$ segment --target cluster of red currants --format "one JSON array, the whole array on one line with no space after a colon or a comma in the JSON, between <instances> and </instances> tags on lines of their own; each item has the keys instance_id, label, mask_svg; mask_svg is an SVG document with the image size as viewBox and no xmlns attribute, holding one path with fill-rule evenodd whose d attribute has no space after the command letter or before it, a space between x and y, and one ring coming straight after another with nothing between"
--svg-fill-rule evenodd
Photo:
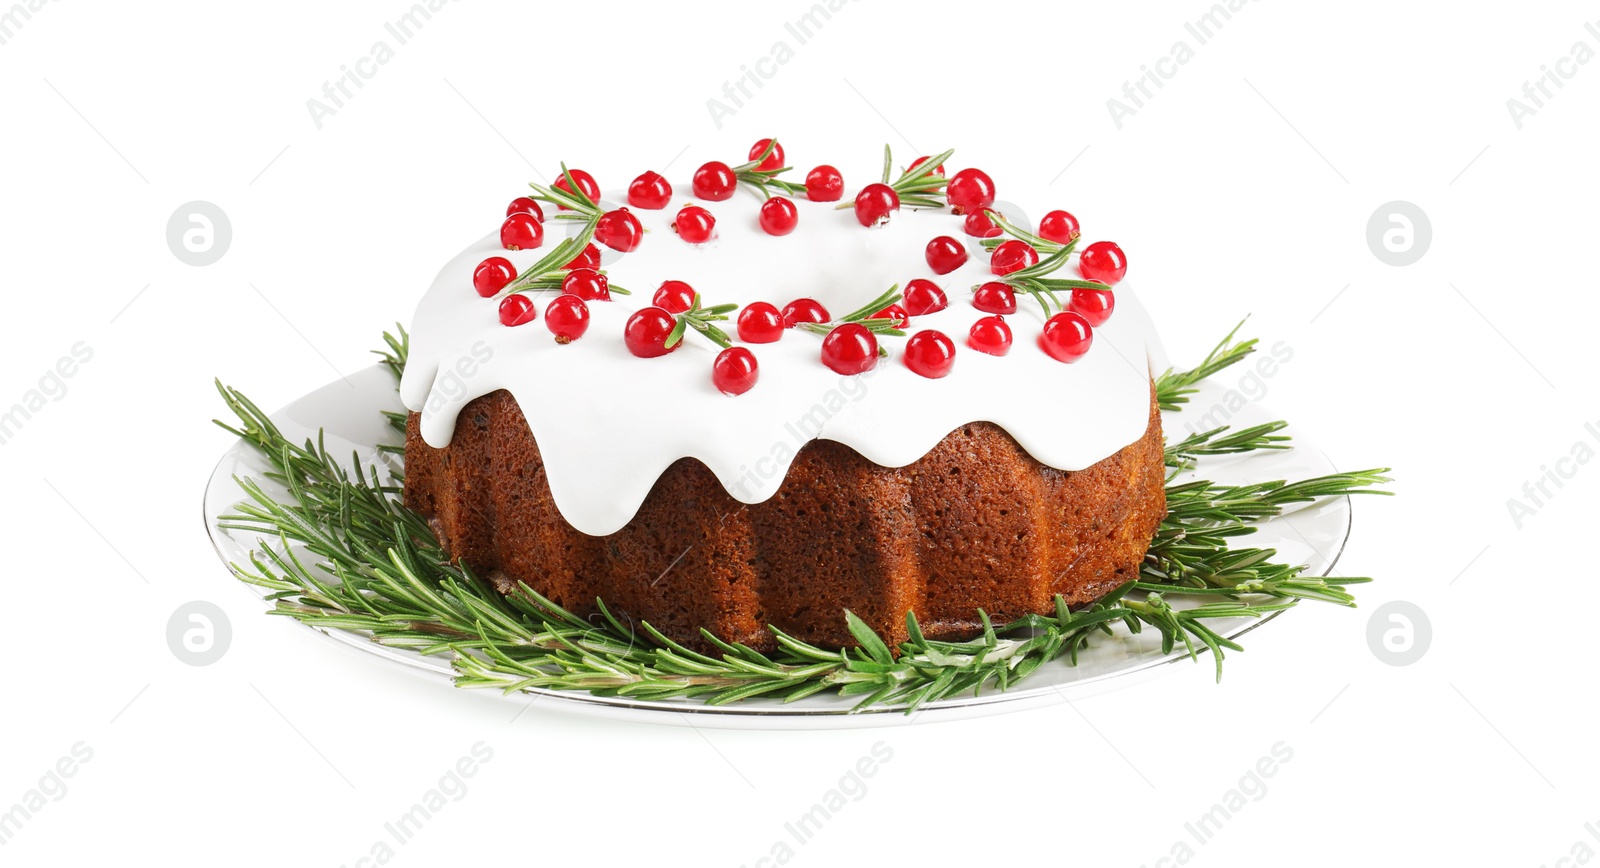
<instances>
[{"instance_id":1,"label":"cluster of red currants","mask_svg":"<svg viewBox=\"0 0 1600 868\"><path fill-rule=\"evenodd\" d=\"M906 328L912 319L948 308L945 292L929 279L913 279L907 284L901 300L859 321L835 321L821 303L807 297L780 308L764 300L748 304L737 314L737 334L744 343L760 344L778 341L785 330L800 327L823 333L821 361L834 372L847 375L871 371L882 355L876 331ZM1113 242L1095 242L1081 252L1078 269L1084 280L1106 288L1073 286L1069 302L1045 322L1040 347L1058 361L1074 362L1090 350L1094 329L1107 322L1115 306L1111 287L1124 277L1128 262ZM703 312L694 288L681 280L663 281L649 306L630 315L624 330L625 345L637 357L657 357L676 350L691 325L726 344L726 337L708 323L734 306ZM986 314L971 325L966 344L976 351L999 356L1008 354L1014 337L1004 317L1017 311L1016 289L1032 285L1004 278L1040 263L1040 249L1019 237L996 245L990 255L990 270L998 279L974 287L973 307ZM545 309L545 323L561 344L582 338L589 325L588 303L612 298L597 246L590 244L563 268L559 294ZM729 200L742 180L764 185L786 166L784 153L778 142L765 138L752 145L748 162L736 168L716 160L698 167L690 181L695 197L710 201ZM993 238L1004 233L993 210L996 184L982 169L968 168L955 172L944 186L946 200L970 237ZM570 170L553 186L596 205L594 240L624 253L638 247L643 231L627 208L599 212L599 187L586 171ZM939 379L952 371L957 347L946 334L929 328L910 335L902 352L905 365L920 376ZM542 245L543 210L533 198L513 200L501 229L501 244L511 251ZM757 381L759 366L749 348L727 345L713 363L712 383L732 396L749 390ZM882 225L901 207L895 186L876 182L861 189L853 203L855 215L863 226ZM628 186L628 201L633 207L658 211L669 204L674 189L661 174L647 170ZM476 266L473 287L484 297L496 297L519 276L510 260L495 255ZM949 274L968 262L967 248L952 236L939 236L927 243L924 259L937 276ZM686 205L675 216L672 227L687 243L703 243L715 237L715 215L699 205ZM759 225L777 237L793 232L799 220L794 202L782 196L769 196L760 208ZM1036 239L1064 246L1079 241L1080 225L1071 213L1056 209L1040 220ZM842 175L831 165L819 165L807 174L804 190L811 201L839 201L845 188ZM530 295L519 290L502 297L498 317L507 326L524 325L538 317ZM906 169L908 175L931 158L923 156ZM946 174L941 164L927 176Z\"/></svg>"},{"instance_id":2,"label":"cluster of red currants","mask_svg":"<svg viewBox=\"0 0 1600 868\"><path fill-rule=\"evenodd\" d=\"M1040 347L1055 360L1073 362L1087 353L1092 343L1093 329L1105 324L1114 310L1114 297L1111 287L1126 275L1126 257L1114 242L1097 242L1088 246L1079 257L1079 271L1085 281L1106 287L1072 287L1068 303L1046 321L1040 340ZM1017 312L1016 291L1012 283L997 279L974 287L973 304L977 309L990 315L975 322L969 335L969 345L982 352L1000 356L1009 352L1013 335L1002 317ZM1011 239L996 246L991 253L990 271L1001 279L1040 263L1039 251L1025 240ZM1040 222L1037 237L1062 245L1075 242L1080 235L1077 219L1067 211L1050 211ZM1001 233L986 211L969 217L966 223L969 234L992 238ZM929 242L929 264L934 265L934 248L940 241L955 242L947 238Z\"/></svg>"},{"instance_id":3,"label":"cluster of red currants","mask_svg":"<svg viewBox=\"0 0 1600 868\"><path fill-rule=\"evenodd\" d=\"M691 188L694 196L705 201L725 201L733 196L741 180L754 178L758 182L764 182L786 168L786 156L781 144L764 137L750 148L749 162L737 168L720 161L710 161L700 166L692 175ZM794 232L800 216L794 202L786 196L772 195L767 197L759 209L758 224L764 232L774 236L782 236ZM682 206L671 225L683 240L697 244L711 240L715 233L715 216L706 208L693 204ZM672 186L658 173L646 172L634 180L629 188L629 203L641 208L658 209L665 208L672 195ZM827 164L811 169L804 186L808 198L813 201L837 201L842 195L843 179L837 169ZM784 190L798 190L798 185L787 185Z\"/></svg>"},{"instance_id":4,"label":"cluster of red currants","mask_svg":"<svg viewBox=\"0 0 1600 868\"><path fill-rule=\"evenodd\" d=\"M638 220L626 207L599 212L600 195L598 184L588 172L575 169L563 173L553 186L557 189L588 201L596 210L594 238L606 246L622 252L632 252L642 243L644 231ZM519 197L510 204L500 230L501 245L508 250L535 249L542 246L544 215L538 201L528 197ZM568 183L569 175L579 189L575 192ZM559 210L570 210L564 205L558 205Z\"/></svg>"}]
</instances>

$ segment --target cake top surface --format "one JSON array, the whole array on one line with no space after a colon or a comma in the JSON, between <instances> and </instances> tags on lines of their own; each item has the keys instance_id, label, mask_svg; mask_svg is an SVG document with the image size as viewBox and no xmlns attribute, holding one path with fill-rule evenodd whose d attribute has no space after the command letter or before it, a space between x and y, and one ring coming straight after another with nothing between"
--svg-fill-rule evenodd
<instances>
[{"instance_id":1,"label":"cake top surface","mask_svg":"<svg viewBox=\"0 0 1600 868\"><path fill-rule=\"evenodd\" d=\"M974 306L974 286L1001 279L991 269L991 256L949 208L901 208L883 225L863 226L852 209L792 195L797 223L788 235L772 235L761 226L762 197L742 189L722 202L693 198L686 182L659 211L627 204L627 193L599 195L599 211L626 207L645 232L631 253L596 245L607 281L632 293L587 302L588 329L576 340L560 344L544 322L560 288L529 291L534 321L507 328L498 309L508 294L474 292L475 271L487 259L504 256L521 276L565 237L578 236L586 221L557 219L554 203L544 204L543 241L536 249L506 250L497 231L470 245L443 267L417 308L400 397L420 418L422 438L436 448L450 443L461 408L476 398L504 388L516 399L538 444L555 504L572 527L595 536L615 532L628 523L666 467L685 456L703 462L737 501L756 504L776 494L798 449L814 438L839 441L881 466L900 467L920 459L953 430L977 420L998 424L1039 462L1063 470L1082 470L1139 439L1149 419L1149 377L1166 365L1153 325L1127 281L1115 285L1112 315L1092 328L1092 343L1068 364L1040 348L1048 317L1037 296L1015 291L1016 312L1002 317L1013 337L1005 356L975 350L968 330L991 314ZM914 279L931 280L948 296L946 308L910 317L902 336L880 333L873 337L886 354L862 374L840 374L823 362L824 334L789 327L772 343L741 342L734 320L751 303L815 299L837 318ZM733 397L718 390L709 373L722 348L691 327L672 351L650 359L631 353L623 331L666 279L686 282L706 305L736 305L722 331L759 361L756 385ZM908 366L906 345L930 329L948 337L955 359L947 374L934 379ZM712 240L690 244L674 230L674 220L686 204L704 208L716 218ZM944 274L934 273L926 247L940 235L953 239L967 252L967 261ZM1076 256L1050 277L1079 279Z\"/></svg>"}]
</instances>

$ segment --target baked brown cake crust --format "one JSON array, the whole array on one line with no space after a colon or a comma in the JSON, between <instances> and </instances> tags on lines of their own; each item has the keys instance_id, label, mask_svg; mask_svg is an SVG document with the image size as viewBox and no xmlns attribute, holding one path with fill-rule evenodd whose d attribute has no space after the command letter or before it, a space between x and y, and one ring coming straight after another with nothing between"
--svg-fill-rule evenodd
<instances>
[{"instance_id":1,"label":"baked brown cake crust","mask_svg":"<svg viewBox=\"0 0 1600 868\"><path fill-rule=\"evenodd\" d=\"M1083 471L1061 471L1038 463L999 426L979 421L954 430L923 458L902 468L883 468L836 441L814 440L799 451L777 495L752 506L735 500L702 462L680 459L662 474L638 513L622 530L602 538L584 534L567 525L551 497L540 452L516 400L503 389L475 399L461 411L451 445L435 450L419 434L419 415L412 412L407 429L405 503L427 517L447 551L509 592L520 581L581 616L593 615L598 596L621 621L646 621L674 640L705 651L700 628L766 652L776 647L766 624L824 648L853 644L842 612L849 608L893 646L906 638L905 613L912 609L930 639L963 640L980 632L979 608L998 625L1030 613L1053 614L1055 593L1072 603L1089 603L1134 577L1166 510L1162 432L1153 390L1149 422L1144 437Z\"/></svg>"}]
</instances>

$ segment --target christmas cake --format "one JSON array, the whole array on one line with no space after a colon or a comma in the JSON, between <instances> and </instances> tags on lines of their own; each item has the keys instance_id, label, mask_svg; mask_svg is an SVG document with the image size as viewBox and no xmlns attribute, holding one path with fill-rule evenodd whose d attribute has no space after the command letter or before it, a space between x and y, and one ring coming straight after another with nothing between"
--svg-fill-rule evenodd
<instances>
[{"instance_id":1,"label":"christmas cake","mask_svg":"<svg viewBox=\"0 0 1600 868\"><path fill-rule=\"evenodd\" d=\"M981 630L980 609L996 623L1054 609L1054 597L1087 604L1135 576L1165 511L1163 443L1151 378L1164 359L1150 320L1124 280L1128 261L1113 242L1085 243L1074 215L1054 209L1029 222L979 168L954 169L949 151L892 171L887 152L881 177L850 185L833 166L817 165L800 182L777 141L760 140L743 164L705 163L683 184L649 171L608 194L585 172L567 169L510 205L500 227L446 264L417 308L400 396L410 411L405 452L405 502L428 518L448 552L511 594L520 582L579 614L594 614L597 597L623 623L647 622L670 638L703 649L702 629L764 651L775 646L771 626L818 646L850 644L844 611L852 611L892 644L906 637L909 611L929 638L961 639Z\"/></svg>"}]
</instances>

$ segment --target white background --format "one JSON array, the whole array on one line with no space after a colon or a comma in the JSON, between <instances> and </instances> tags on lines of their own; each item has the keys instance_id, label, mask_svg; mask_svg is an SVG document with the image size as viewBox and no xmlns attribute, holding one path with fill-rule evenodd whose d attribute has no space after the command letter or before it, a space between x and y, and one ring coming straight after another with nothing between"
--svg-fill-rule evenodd
<instances>
[{"instance_id":1,"label":"white background","mask_svg":"<svg viewBox=\"0 0 1600 868\"><path fill-rule=\"evenodd\" d=\"M1247 3L1206 46L1184 30L1208 4L848 3L803 47L784 28L807 4L449 4L319 130L305 103L382 38L406 3L67 3L48 3L0 46L0 358L0 409L21 398L79 341L94 351L68 388L2 447L7 658L0 808L8 807L80 741L94 756L0 851L6 865L100 864L152 845L169 864L355 864L394 819L479 741L494 751L467 790L394 857L403 865L459 864L497 854L521 860L751 865L877 741L893 752L866 791L793 856L796 864L841 865L893 857L1149 866L1188 839L1195 864L1562 864L1600 817L1592 728L1590 552L1600 468L1585 466L1517 529L1506 503L1600 424L1593 382L1597 63L1587 64L1518 129L1505 103L1581 41L1600 50L1595 4ZM836 163L852 179L874 172L885 140L902 156L956 147L955 166L984 166L1002 187L1078 213L1089 235L1119 240L1176 361L1194 360L1246 313L1248 333L1295 349L1262 402L1315 436L1341 468L1395 467L1397 498L1360 500L1342 573L1377 576L1355 611L1309 606L1251 635L1218 686L1203 663L1147 684L1043 711L907 729L805 734L736 733L598 723L433 685L334 647L263 609L217 562L200 523L201 486L230 437L214 427L217 376L272 408L369 362L381 328L405 319L439 264L492 225L508 198L565 158L615 188L648 167L680 184L705 159L739 160L756 137L779 134L794 164ZM196 598L220 604L234 625L231 651L211 667L188 667L166 648L168 615ZM164 240L168 216L191 199L214 202L232 218L233 246L209 268L181 264ZM1365 639L1371 609L1395 598L1421 606L1434 626L1428 654L1407 668L1380 663ZM1389 200L1413 201L1432 218L1432 249L1408 268L1382 264L1366 244L1367 219ZM1207 845L1184 830L1281 741L1294 756ZM705 103L782 39L796 54L719 130ZM1118 129L1105 103L1182 39L1196 55Z\"/></svg>"}]
</instances>

